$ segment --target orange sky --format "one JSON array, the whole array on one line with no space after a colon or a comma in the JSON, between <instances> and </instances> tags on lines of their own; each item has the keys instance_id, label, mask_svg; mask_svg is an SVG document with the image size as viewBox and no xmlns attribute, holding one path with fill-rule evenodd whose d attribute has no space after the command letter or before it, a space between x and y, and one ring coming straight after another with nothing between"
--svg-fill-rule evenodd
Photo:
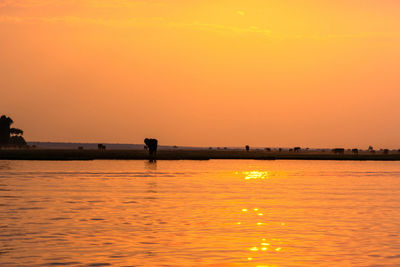
<instances>
[{"instance_id":1,"label":"orange sky","mask_svg":"<svg viewBox=\"0 0 400 267\"><path fill-rule=\"evenodd\" d=\"M400 148L400 2L396 0L340 0L336 1L312 0L181 1L175 0L0 0L0 113L13 117L16 127L24 128L26 140L35 141L80 141L141 143L144 137L157 137L161 144L182 145L227 146L249 144L255 146L365 147L371 144L376 147Z\"/></svg>"}]
</instances>

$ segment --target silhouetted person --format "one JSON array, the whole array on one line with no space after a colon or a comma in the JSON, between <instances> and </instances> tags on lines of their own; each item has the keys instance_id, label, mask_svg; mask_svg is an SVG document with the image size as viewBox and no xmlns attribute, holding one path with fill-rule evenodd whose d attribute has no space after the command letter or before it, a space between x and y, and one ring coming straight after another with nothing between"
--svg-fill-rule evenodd
<instances>
[{"instance_id":1,"label":"silhouetted person","mask_svg":"<svg viewBox=\"0 0 400 267\"><path fill-rule=\"evenodd\" d=\"M157 151L158 141L157 139L153 139L145 138L144 141L145 145L148 147L150 160L155 160Z\"/></svg>"},{"instance_id":2,"label":"silhouetted person","mask_svg":"<svg viewBox=\"0 0 400 267\"><path fill-rule=\"evenodd\" d=\"M250 148L249 145L246 145L245 148L247 152L248 152Z\"/></svg>"}]
</instances>

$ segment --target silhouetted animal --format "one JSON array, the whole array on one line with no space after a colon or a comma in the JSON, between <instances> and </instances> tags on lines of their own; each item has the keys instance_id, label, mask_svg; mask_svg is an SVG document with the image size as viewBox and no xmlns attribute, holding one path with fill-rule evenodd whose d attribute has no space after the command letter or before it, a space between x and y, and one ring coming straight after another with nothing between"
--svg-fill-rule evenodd
<instances>
[{"instance_id":1,"label":"silhouetted animal","mask_svg":"<svg viewBox=\"0 0 400 267\"><path fill-rule=\"evenodd\" d=\"M248 152L250 148L249 145L246 145L245 148L247 152Z\"/></svg>"},{"instance_id":2,"label":"silhouetted animal","mask_svg":"<svg viewBox=\"0 0 400 267\"><path fill-rule=\"evenodd\" d=\"M336 154L344 154L345 150L344 148L336 148L331 150L333 151L331 152L334 152Z\"/></svg>"},{"instance_id":3,"label":"silhouetted animal","mask_svg":"<svg viewBox=\"0 0 400 267\"><path fill-rule=\"evenodd\" d=\"M294 149L294 152L299 152L301 149L301 147L294 147L293 151Z\"/></svg>"},{"instance_id":4,"label":"silhouetted animal","mask_svg":"<svg viewBox=\"0 0 400 267\"><path fill-rule=\"evenodd\" d=\"M266 148L263 150L270 152L272 150L270 148Z\"/></svg>"},{"instance_id":5,"label":"silhouetted animal","mask_svg":"<svg viewBox=\"0 0 400 267\"><path fill-rule=\"evenodd\" d=\"M106 150L106 146L102 144L98 144L98 150L102 151Z\"/></svg>"},{"instance_id":6,"label":"silhouetted animal","mask_svg":"<svg viewBox=\"0 0 400 267\"><path fill-rule=\"evenodd\" d=\"M149 151L149 156L151 157L155 157L156 155L158 143L158 141L157 139L145 138L144 141L145 145L148 147Z\"/></svg>"},{"instance_id":7,"label":"silhouetted animal","mask_svg":"<svg viewBox=\"0 0 400 267\"><path fill-rule=\"evenodd\" d=\"M358 154L359 152L359 150L357 149L352 149L352 151L354 154Z\"/></svg>"}]
</instances>

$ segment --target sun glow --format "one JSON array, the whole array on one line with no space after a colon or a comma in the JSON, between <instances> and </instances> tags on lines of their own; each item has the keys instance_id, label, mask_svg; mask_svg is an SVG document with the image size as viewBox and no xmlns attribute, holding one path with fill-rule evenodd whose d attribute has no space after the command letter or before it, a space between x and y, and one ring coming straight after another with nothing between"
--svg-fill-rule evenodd
<instances>
[{"instance_id":1,"label":"sun glow","mask_svg":"<svg viewBox=\"0 0 400 267\"><path fill-rule=\"evenodd\" d=\"M243 146L248 141L261 146L266 143L287 146L306 144L310 146L361 145L398 145L399 124L389 118L400 113L398 83L400 41L398 13L400 2L395 0L379 1L327 1L271 0L172 1L84 0L76 1L54 0L0 1L1 86L9 89L6 97L0 98L0 106L20 121L31 140L137 142L149 133L153 133L165 144L178 143L182 145L218 146L222 144ZM249 180L271 178L268 173L253 173L248 175ZM144 99L151 99L155 107L148 112L148 102ZM114 132L103 126L113 124ZM40 128L33 118L40 118ZM246 125L246 130L240 129L239 125ZM340 101L342 109L335 108ZM57 109L56 113L47 110Z\"/></svg>"}]
</instances>

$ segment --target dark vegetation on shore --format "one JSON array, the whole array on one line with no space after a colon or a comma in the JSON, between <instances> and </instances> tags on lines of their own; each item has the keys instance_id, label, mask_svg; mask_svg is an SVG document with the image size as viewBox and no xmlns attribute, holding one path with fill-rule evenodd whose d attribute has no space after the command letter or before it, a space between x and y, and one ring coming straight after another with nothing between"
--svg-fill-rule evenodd
<instances>
[{"instance_id":1,"label":"dark vegetation on shore","mask_svg":"<svg viewBox=\"0 0 400 267\"><path fill-rule=\"evenodd\" d=\"M242 149L215 148L203 149L179 149L176 145L171 149L158 150L158 140L151 138L144 139L144 149L114 149L108 150L106 145L102 144L97 144L97 149L86 149L82 146L78 146L77 149L49 149L37 148L36 145L30 146L27 144L22 136L24 132L20 129L11 127L13 120L3 114L0 118L0 160L93 160L97 159L144 160L199 160L222 159L245 159L276 160L280 159L295 160L364 160L395 161L400 160L400 150L381 149L380 151L375 151L371 145L367 150L363 150L355 148L351 149L338 148L322 150L311 150L308 148L303 149L299 147L295 147L290 149L284 149L280 148L276 149L267 148L261 149L251 149L248 144Z\"/></svg>"},{"instance_id":2,"label":"dark vegetation on shore","mask_svg":"<svg viewBox=\"0 0 400 267\"><path fill-rule=\"evenodd\" d=\"M335 153L331 151L302 151L298 152L280 151L252 150L248 151L244 150L188 150L173 149L169 150L159 150L157 153L157 160L198 160L221 159L247 159L270 160L363 160L388 161L396 161L400 160L400 152L396 151L387 154L381 151L373 153L366 151L360 152L356 154L350 151L346 151L343 153ZM7 160L86 160L105 159L128 160L145 160L149 159L148 151L144 150L58 150L53 149L49 150L35 149L13 149L11 150L0 150L0 159Z\"/></svg>"},{"instance_id":3,"label":"dark vegetation on shore","mask_svg":"<svg viewBox=\"0 0 400 267\"><path fill-rule=\"evenodd\" d=\"M23 133L24 133L21 129L15 128L11 128L11 126L14 122L11 118L4 115L3 114L0 118L0 148L3 147L27 147L27 143L23 137Z\"/></svg>"}]
</instances>

